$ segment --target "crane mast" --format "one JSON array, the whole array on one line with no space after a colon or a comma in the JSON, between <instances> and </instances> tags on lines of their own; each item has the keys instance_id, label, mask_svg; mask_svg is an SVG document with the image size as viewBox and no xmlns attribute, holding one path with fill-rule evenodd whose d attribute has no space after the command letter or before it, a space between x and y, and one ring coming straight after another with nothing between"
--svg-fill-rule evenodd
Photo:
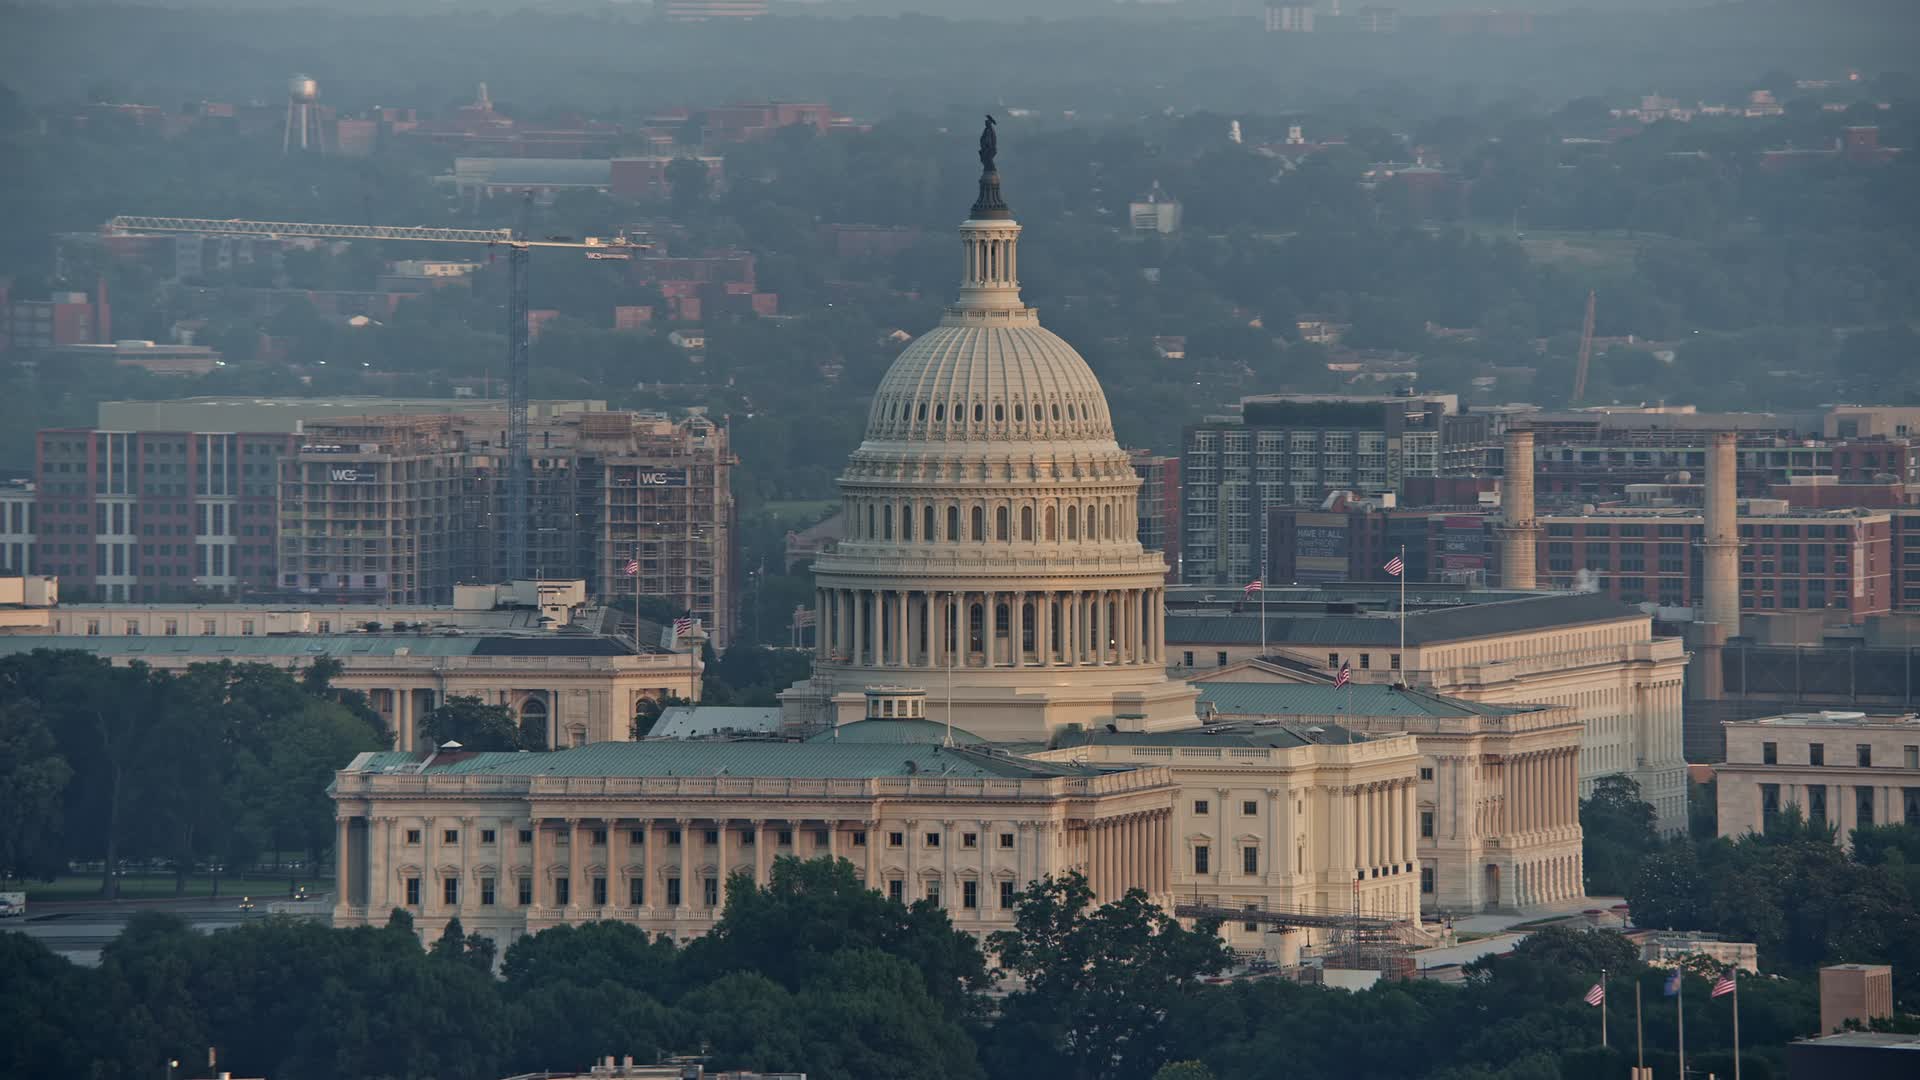
<instances>
[{"instance_id":1,"label":"crane mast","mask_svg":"<svg viewBox=\"0 0 1920 1080\"><path fill-rule=\"evenodd\" d=\"M509 579L527 578L530 470L528 414L530 339L528 320L528 260L533 248L583 250L589 259L629 260L632 252L652 246L620 236L605 238L530 240L526 228L532 204L529 193L520 229L472 229L418 226L355 225L131 215L116 216L107 223L106 231L120 233L157 232L253 237L266 239L305 238L471 244L507 248L509 281L507 310L508 464L505 527L501 532Z\"/></svg>"},{"instance_id":2,"label":"crane mast","mask_svg":"<svg viewBox=\"0 0 1920 1080\"><path fill-rule=\"evenodd\" d=\"M1574 383L1569 404L1578 405L1583 399L1587 383L1594 335L1597 294L1597 290L1590 290L1586 305L1583 328L1579 349Z\"/></svg>"}]
</instances>

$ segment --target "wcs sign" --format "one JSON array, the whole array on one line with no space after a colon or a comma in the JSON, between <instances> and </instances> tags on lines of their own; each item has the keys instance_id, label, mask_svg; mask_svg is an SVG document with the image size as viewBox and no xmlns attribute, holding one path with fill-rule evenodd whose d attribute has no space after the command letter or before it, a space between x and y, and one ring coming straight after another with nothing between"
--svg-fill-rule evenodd
<instances>
[{"instance_id":1,"label":"wcs sign","mask_svg":"<svg viewBox=\"0 0 1920 1080\"><path fill-rule=\"evenodd\" d=\"M636 473L636 482L638 486L681 487L687 486L687 473L685 469L665 469L663 470L643 470Z\"/></svg>"},{"instance_id":2,"label":"wcs sign","mask_svg":"<svg viewBox=\"0 0 1920 1080\"><path fill-rule=\"evenodd\" d=\"M328 473L329 481L333 483L378 483L378 477L371 471L348 466L349 467L328 467Z\"/></svg>"}]
</instances>

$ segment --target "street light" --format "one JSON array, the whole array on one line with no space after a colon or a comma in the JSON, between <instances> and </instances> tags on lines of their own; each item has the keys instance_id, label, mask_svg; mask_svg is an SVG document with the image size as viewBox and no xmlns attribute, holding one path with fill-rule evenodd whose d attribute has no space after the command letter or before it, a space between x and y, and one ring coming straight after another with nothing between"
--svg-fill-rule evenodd
<instances>
[{"instance_id":1,"label":"street light","mask_svg":"<svg viewBox=\"0 0 1920 1080\"><path fill-rule=\"evenodd\" d=\"M173 1080L175 1070L179 1067L180 1062L176 1059L169 1059L166 1064L167 1066L167 1080Z\"/></svg>"}]
</instances>

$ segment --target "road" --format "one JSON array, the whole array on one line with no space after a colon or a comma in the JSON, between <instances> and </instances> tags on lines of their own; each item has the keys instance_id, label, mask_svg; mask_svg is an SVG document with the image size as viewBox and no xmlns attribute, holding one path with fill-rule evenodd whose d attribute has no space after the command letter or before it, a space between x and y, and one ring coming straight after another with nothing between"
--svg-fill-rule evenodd
<instances>
[{"instance_id":1,"label":"road","mask_svg":"<svg viewBox=\"0 0 1920 1080\"><path fill-rule=\"evenodd\" d=\"M195 930L206 932L236 926L245 921L266 917L272 910L325 920L330 909L330 898L322 897L302 903L291 903L262 896L252 911L240 911L238 897L168 901L33 903L25 917L4 920L0 930L19 932L41 941L58 954L85 966L98 966L102 948L118 935L135 913L153 910L179 915Z\"/></svg>"}]
</instances>

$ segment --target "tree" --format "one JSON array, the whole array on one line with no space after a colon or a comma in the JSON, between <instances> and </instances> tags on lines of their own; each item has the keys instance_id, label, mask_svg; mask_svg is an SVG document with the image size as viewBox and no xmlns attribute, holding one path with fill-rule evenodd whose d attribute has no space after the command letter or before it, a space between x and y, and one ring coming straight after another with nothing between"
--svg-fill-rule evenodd
<instances>
[{"instance_id":1,"label":"tree","mask_svg":"<svg viewBox=\"0 0 1920 1080\"><path fill-rule=\"evenodd\" d=\"M545 730L531 731L523 723L516 723L509 709L505 705L487 703L476 697L450 696L416 724L416 738L432 744L459 742L464 750L474 752L546 749L547 737Z\"/></svg>"},{"instance_id":2,"label":"tree","mask_svg":"<svg viewBox=\"0 0 1920 1080\"><path fill-rule=\"evenodd\" d=\"M1174 1033L1169 1020L1186 1001L1201 993L1198 977L1224 969L1228 957L1215 923L1204 920L1189 931L1135 890L1096 909L1091 889L1082 875L1043 878L1020 895L1014 930L997 932L991 939L1001 972L1016 977L1021 988L1007 996L991 1050L1009 1066L1018 1061L1031 1071L1087 1080L1145 1078L1168 1057Z\"/></svg>"},{"instance_id":3,"label":"tree","mask_svg":"<svg viewBox=\"0 0 1920 1080\"><path fill-rule=\"evenodd\" d=\"M1702 928L1707 918L1708 893L1694 845L1687 842L1678 842L1645 857L1625 894L1635 924L1644 927L1685 930Z\"/></svg>"},{"instance_id":4,"label":"tree","mask_svg":"<svg viewBox=\"0 0 1920 1080\"><path fill-rule=\"evenodd\" d=\"M1170 1062L1160 1067L1153 1075L1152 1080L1214 1080L1214 1072L1201 1060L1187 1060L1186 1061Z\"/></svg>"},{"instance_id":5,"label":"tree","mask_svg":"<svg viewBox=\"0 0 1920 1080\"><path fill-rule=\"evenodd\" d=\"M11 702L0 706L0 879L36 872L50 872L58 868L56 840L62 826L64 792L74 773L62 756L36 705L26 702Z\"/></svg>"},{"instance_id":6,"label":"tree","mask_svg":"<svg viewBox=\"0 0 1920 1080\"><path fill-rule=\"evenodd\" d=\"M681 156L668 163L665 174L670 190L670 197L675 211L683 216L708 199L710 177L708 166L695 157Z\"/></svg>"},{"instance_id":7,"label":"tree","mask_svg":"<svg viewBox=\"0 0 1920 1080\"><path fill-rule=\"evenodd\" d=\"M462 963L491 976L496 954L496 946L492 939L480 933L465 934L460 918L454 916L447 924L441 937L430 947L429 954L439 960Z\"/></svg>"},{"instance_id":8,"label":"tree","mask_svg":"<svg viewBox=\"0 0 1920 1080\"><path fill-rule=\"evenodd\" d=\"M1583 837L1583 857L1587 890L1599 895L1621 895L1627 890L1641 859L1658 844L1654 830L1655 810L1641 798L1639 785L1627 776L1617 774L1603 777L1596 781L1592 795L1580 801L1579 814Z\"/></svg>"},{"instance_id":9,"label":"tree","mask_svg":"<svg viewBox=\"0 0 1920 1080\"><path fill-rule=\"evenodd\" d=\"M574 926L558 926L518 939L507 949L500 973L510 994L523 995L549 985L573 983L590 985L609 982L661 1000L670 997L679 981L678 968L680 956L670 936L650 937L645 931L626 923L600 921Z\"/></svg>"}]
</instances>

